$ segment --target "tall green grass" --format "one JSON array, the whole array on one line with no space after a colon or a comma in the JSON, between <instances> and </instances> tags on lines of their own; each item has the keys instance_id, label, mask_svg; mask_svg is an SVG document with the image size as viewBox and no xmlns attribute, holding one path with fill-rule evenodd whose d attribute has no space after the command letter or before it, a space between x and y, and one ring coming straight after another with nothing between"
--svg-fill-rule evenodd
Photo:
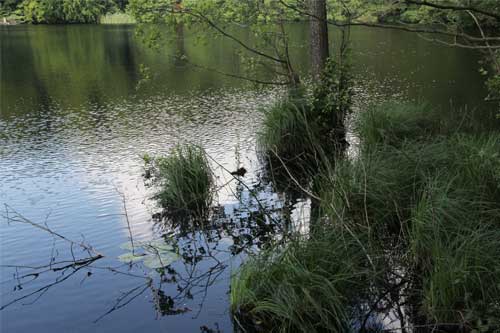
<instances>
[{"instance_id":1,"label":"tall green grass","mask_svg":"<svg viewBox=\"0 0 500 333\"><path fill-rule=\"evenodd\" d=\"M354 326L355 304L366 295L370 280L377 274L366 255L365 240L339 226L333 226L323 230L310 239L297 238L283 248L262 254L246 263L232 280L231 289L231 305L239 324L265 332L349 332Z\"/></svg>"},{"instance_id":2,"label":"tall green grass","mask_svg":"<svg viewBox=\"0 0 500 333\"><path fill-rule=\"evenodd\" d=\"M329 183L325 181L321 197L322 215L343 223L349 220L353 230L364 230L370 234L370 239L378 243L385 253L389 254L388 261L403 271L407 279L412 281L408 297L412 299L415 317L424 318L423 324L431 327L445 323L453 330L477 328L480 323L492 322L491 318L500 318L500 273L500 139L500 133L480 136L459 134L425 141L405 141L396 147L387 145L374 145L355 160L338 163Z\"/></svg>"},{"instance_id":3,"label":"tall green grass","mask_svg":"<svg viewBox=\"0 0 500 333\"><path fill-rule=\"evenodd\" d=\"M267 177L272 180L277 190L299 193L297 184L303 187L308 187L311 181L320 168L330 165L335 156L336 146L329 136L329 131L326 125L322 122L323 116L318 115L308 100L300 95L282 100L264 111L264 119L262 128L258 135L259 156L265 167Z\"/></svg>"},{"instance_id":4,"label":"tall green grass","mask_svg":"<svg viewBox=\"0 0 500 333\"><path fill-rule=\"evenodd\" d=\"M421 301L421 311L430 323L453 323L460 327L477 327L480 322L485 323L489 320L490 325L495 324L489 317L493 315L500 318L500 235L500 206L498 202L486 201L477 197L473 190L462 189L458 191L448 182L434 179L430 179L423 190L417 204L412 209L411 220L408 226L409 249L408 253L413 265L419 272L422 283L422 290L418 290ZM500 320L496 320L496 325L500 325Z\"/></svg>"},{"instance_id":5,"label":"tall green grass","mask_svg":"<svg viewBox=\"0 0 500 333\"><path fill-rule=\"evenodd\" d=\"M261 149L272 157L276 155L286 161L306 161L313 162L322 153L316 148L321 141L321 126L317 121L312 113L311 108L305 101L297 99L295 100L286 99L278 102L270 108L264 111L264 118L263 127L259 134L259 144Z\"/></svg>"},{"instance_id":6,"label":"tall green grass","mask_svg":"<svg viewBox=\"0 0 500 333\"><path fill-rule=\"evenodd\" d=\"M478 109L458 109L453 111L440 109L425 103L414 104L406 102L398 102L390 101L377 105L373 105L356 115L354 123L354 132L361 140L361 148L366 149L378 145L388 145L396 147L407 141L417 142L432 141L438 137L449 136L460 133L472 134L476 133L497 132L499 123L495 124L494 120L485 125L484 119L490 119L489 115L485 115Z\"/></svg>"},{"instance_id":7,"label":"tall green grass","mask_svg":"<svg viewBox=\"0 0 500 333\"><path fill-rule=\"evenodd\" d=\"M357 314L352 310L356 303L375 301L374 308L381 295L400 295L385 307L403 308L405 324L418 326L429 331L494 331L500 329L500 210L500 132L477 134L460 117L448 123L439 111L423 105L384 104L357 117L355 129L361 141L360 153L353 158L334 161L334 166L322 167L316 177L316 195L320 197L318 219L310 222L316 225L309 239L296 240L275 251L250 260L233 279L231 298L234 311L245 321L266 331L290 332L352 331L352 323ZM277 326L265 326L273 321ZM315 149L301 146L302 150ZM398 304L405 299L406 305Z\"/></svg>"},{"instance_id":8,"label":"tall green grass","mask_svg":"<svg viewBox=\"0 0 500 333\"><path fill-rule=\"evenodd\" d=\"M203 149L192 145L176 146L168 156L155 158L145 157L147 174L151 177L158 190L154 197L159 203L168 213L176 215L182 215L199 218L206 215L213 200L214 190L214 182L213 177L208 160Z\"/></svg>"},{"instance_id":9,"label":"tall green grass","mask_svg":"<svg viewBox=\"0 0 500 333\"><path fill-rule=\"evenodd\" d=\"M428 138L443 133L446 127L442 122L443 118L440 112L427 104L410 104L391 102L387 102L383 104L372 106L367 110L360 113L355 122L355 129L356 133L361 139L363 146L372 146L378 144L383 144L397 146L409 139L415 141Z\"/></svg>"}]
</instances>

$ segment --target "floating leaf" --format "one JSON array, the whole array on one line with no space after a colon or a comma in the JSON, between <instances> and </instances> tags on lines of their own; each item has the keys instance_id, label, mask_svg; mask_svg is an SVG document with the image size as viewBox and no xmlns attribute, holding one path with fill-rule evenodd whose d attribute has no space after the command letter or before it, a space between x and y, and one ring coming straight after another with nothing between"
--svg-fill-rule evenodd
<instances>
[{"instance_id":1,"label":"floating leaf","mask_svg":"<svg viewBox=\"0 0 500 333\"><path fill-rule=\"evenodd\" d=\"M144 260L144 265L149 268L151 269L155 269L165 267L179 259L179 255L173 252L161 252L157 255L148 255Z\"/></svg>"},{"instance_id":2,"label":"floating leaf","mask_svg":"<svg viewBox=\"0 0 500 333\"><path fill-rule=\"evenodd\" d=\"M140 254L129 252L131 253L126 253L119 256L118 259L122 262L134 262L139 261L145 258L145 256L144 254Z\"/></svg>"},{"instance_id":3,"label":"floating leaf","mask_svg":"<svg viewBox=\"0 0 500 333\"><path fill-rule=\"evenodd\" d=\"M160 240L155 240L157 241L152 241L142 247L147 251L151 253L155 254L158 252L174 252L174 247L171 245L164 242L166 241Z\"/></svg>"},{"instance_id":4,"label":"floating leaf","mask_svg":"<svg viewBox=\"0 0 500 333\"><path fill-rule=\"evenodd\" d=\"M133 241L133 247L131 242L127 242L120 245L120 248L123 249L131 251L142 248L146 242L140 241Z\"/></svg>"},{"instance_id":5,"label":"floating leaf","mask_svg":"<svg viewBox=\"0 0 500 333\"><path fill-rule=\"evenodd\" d=\"M131 251L139 250L143 249L147 251L149 247L149 252L155 253L158 252L162 252L173 251L174 249L173 245L168 244L162 239L156 239L158 240L144 241L134 241L132 246L132 242L127 242L120 245L120 248Z\"/></svg>"}]
</instances>

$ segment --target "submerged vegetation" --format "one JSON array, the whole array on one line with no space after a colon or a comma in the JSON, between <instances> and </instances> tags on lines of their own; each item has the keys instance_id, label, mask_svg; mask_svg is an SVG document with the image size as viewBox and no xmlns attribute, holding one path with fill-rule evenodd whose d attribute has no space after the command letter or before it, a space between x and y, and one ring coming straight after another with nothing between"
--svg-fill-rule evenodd
<instances>
[{"instance_id":1,"label":"submerged vegetation","mask_svg":"<svg viewBox=\"0 0 500 333\"><path fill-rule=\"evenodd\" d=\"M180 145L175 147L167 157L159 157L153 158L149 156L144 156L146 167L145 177L150 180L158 189L154 197L165 210L166 216L173 216L189 218L198 221L206 216L213 200L214 188L214 179L207 158L203 149L197 146L191 145Z\"/></svg>"},{"instance_id":2,"label":"submerged vegetation","mask_svg":"<svg viewBox=\"0 0 500 333\"><path fill-rule=\"evenodd\" d=\"M308 238L300 237L286 246L250 259L233 279L231 298L233 310L242 320L263 331L292 331L307 332L368 330L377 314L384 315L393 313L398 322L397 327L420 327L442 331L492 331L500 328L500 248L498 244L500 236L500 135L496 133L477 135L461 132L461 128L441 122L436 111L424 105L406 105L390 103L360 114L355 126L361 142L358 156L351 159L338 160L334 168L322 169L316 195L320 197L318 220L311 221L315 226Z\"/></svg>"}]
</instances>

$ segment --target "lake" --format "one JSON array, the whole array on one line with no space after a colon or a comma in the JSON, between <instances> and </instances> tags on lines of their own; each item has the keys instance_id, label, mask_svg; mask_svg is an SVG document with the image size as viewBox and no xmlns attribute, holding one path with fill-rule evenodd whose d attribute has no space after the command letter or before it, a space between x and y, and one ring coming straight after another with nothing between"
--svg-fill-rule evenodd
<instances>
[{"instance_id":1,"label":"lake","mask_svg":"<svg viewBox=\"0 0 500 333\"><path fill-rule=\"evenodd\" d=\"M135 36L133 26L78 25L46 26L0 26L0 202L3 212L0 219L1 332L181 332L232 332L233 324L229 307L229 280L249 251L257 251L262 244L252 240L239 247L248 234L255 237L256 197L270 206L276 219L291 219L291 226L302 228L307 222L307 202L292 200L263 180L255 141L262 118L261 110L275 102L283 93L283 88L272 86L258 87L249 82L223 75L218 72L246 75L245 58L233 42L222 38L198 40L196 32L186 28L182 35L166 27L167 41L157 50L150 49ZM414 34L398 31L357 28L352 30L352 64L356 83L354 112L362 112L367 105L391 99L426 101L452 115L459 108L475 108L481 119L494 115L494 107L483 102L487 92L478 69L479 55L470 50L449 48L429 43ZM196 232L180 235L162 227L154 217L159 210L151 196L154 190L144 185L142 155L166 155L176 143L196 143L205 148L211 158L220 189L217 198L221 223L202 235ZM178 251L167 271L142 261L131 264L118 258L131 250L127 247L131 234L137 245L161 241ZM84 255L81 250L32 225L11 221L22 216L78 243L86 242L105 256L76 271L72 268L53 271L50 265ZM289 24L292 60L301 73L307 73L309 61L308 32L305 23ZM233 170L243 164L249 173L242 179L247 187L237 184L224 169ZM29 275L30 268L48 265L49 271L35 276ZM243 28L234 28L239 37L252 42L252 34ZM271 237L282 230L273 224L264 234ZM196 67L179 61L179 51ZM249 188L258 190L255 198Z\"/></svg>"}]
</instances>

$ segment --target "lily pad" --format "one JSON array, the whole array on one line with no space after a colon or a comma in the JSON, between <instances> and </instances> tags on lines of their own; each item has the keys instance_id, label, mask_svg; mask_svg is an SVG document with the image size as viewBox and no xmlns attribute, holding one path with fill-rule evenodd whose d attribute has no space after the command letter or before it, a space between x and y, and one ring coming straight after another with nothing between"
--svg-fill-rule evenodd
<instances>
[{"instance_id":1,"label":"lily pad","mask_svg":"<svg viewBox=\"0 0 500 333\"><path fill-rule=\"evenodd\" d=\"M174 247L171 245L166 243L162 240L157 240L159 241L153 241L143 246L144 249L149 252L155 254L158 252L174 252Z\"/></svg>"},{"instance_id":2,"label":"lily pad","mask_svg":"<svg viewBox=\"0 0 500 333\"><path fill-rule=\"evenodd\" d=\"M149 252L156 254L156 252L162 252L173 251L174 247L172 245L168 244L162 239L156 239L158 240L144 241L134 241L132 246L132 242L127 242L120 245L120 248L131 251L140 250L144 249Z\"/></svg>"},{"instance_id":3,"label":"lily pad","mask_svg":"<svg viewBox=\"0 0 500 333\"><path fill-rule=\"evenodd\" d=\"M165 267L179 259L179 255L173 252L160 252L156 255L148 255L144 260L144 265L149 268L151 269L155 269Z\"/></svg>"},{"instance_id":4,"label":"lily pad","mask_svg":"<svg viewBox=\"0 0 500 333\"><path fill-rule=\"evenodd\" d=\"M142 260L146 257L145 256L144 254L141 254L129 252L121 255L117 258L122 262L134 262Z\"/></svg>"},{"instance_id":5,"label":"lily pad","mask_svg":"<svg viewBox=\"0 0 500 333\"><path fill-rule=\"evenodd\" d=\"M120 245L121 250L122 249L131 251L142 248L147 242L141 241L133 241L133 247L131 242L126 242Z\"/></svg>"}]
</instances>

